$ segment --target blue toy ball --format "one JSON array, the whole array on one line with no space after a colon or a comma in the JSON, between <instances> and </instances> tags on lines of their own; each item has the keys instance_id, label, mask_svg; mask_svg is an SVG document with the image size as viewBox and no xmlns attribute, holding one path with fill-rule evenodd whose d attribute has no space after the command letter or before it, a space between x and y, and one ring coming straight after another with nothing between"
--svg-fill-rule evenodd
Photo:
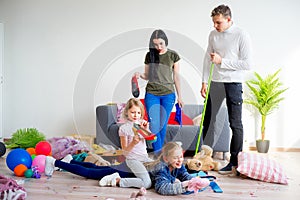
<instances>
[{"instance_id":1,"label":"blue toy ball","mask_svg":"<svg viewBox=\"0 0 300 200\"><path fill-rule=\"evenodd\" d=\"M18 148L19 149L14 149L8 153L6 160L6 163L9 169L13 171L16 166L20 164L24 164L28 169L31 168L32 163L32 159L30 155L26 150Z\"/></svg>"},{"instance_id":2,"label":"blue toy ball","mask_svg":"<svg viewBox=\"0 0 300 200\"><path fill-rule=\"evenodd\" d=\"M6 149L5 145L1 142L0 143L0 157L1 157L6 153Z\"/></svg>"}]
</instances>

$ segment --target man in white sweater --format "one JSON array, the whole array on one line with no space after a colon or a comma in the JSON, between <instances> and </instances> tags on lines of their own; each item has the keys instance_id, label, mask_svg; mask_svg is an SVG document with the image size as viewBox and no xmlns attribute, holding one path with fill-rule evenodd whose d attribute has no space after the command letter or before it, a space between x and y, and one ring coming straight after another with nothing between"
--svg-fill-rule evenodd
<instances>
[{"instance_id":1,"label":"man in white sweater","mask_svg":"<svg viewBox=\"0 0 300 200\"><path fill-rule=\"evenodd\" d=\"M203 69L203 73L201 95L205 98L207 90L207 87L211 64L214 63L215 66L213 72L207 104L204 122L203 135L204 143L213 147L214 146L220 131L216 123L217 115L224 99L226 98L230 127L232 131L232 135L230 147L230 163L219 171L220 174L228 174L232 172L232 168L237 166L238 162L237 159L238 153L242 151L243 145L242 103L243 102L242 95L243 91L242 89L243 75L245 71L250 69L251 65L251 60L252 54L250 38L248 34L233 24L230 8L225 5L221 5L215 8L214 8L211 14L215 30L211 31L209 38L208 45L204 60ZM215 138L212 143L207 144L205 138L206 136ZM206 135L209 128L213 128L214 136L210 136Z\"/></svg>"}]
</instances>

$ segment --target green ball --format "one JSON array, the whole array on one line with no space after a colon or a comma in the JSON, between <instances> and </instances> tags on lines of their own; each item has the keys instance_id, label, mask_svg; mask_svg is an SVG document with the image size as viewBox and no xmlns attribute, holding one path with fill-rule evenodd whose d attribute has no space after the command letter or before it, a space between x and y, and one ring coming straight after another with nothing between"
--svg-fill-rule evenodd
<instances>
[{"instance_id":1,"label":"green ball","mask_svg":"<svg viewBox=\"0 0 300 200\"><path fill-rule=\"evenodd\" d=\"M32 154L31 157L33 161L36 156L36 154Z\"/></svg>"},{"instance_id":2,"label":"green ball","mask_svg":"<svg viewBox=\"0 0 300 200\"><path fill-rule=\"evenodd\" d=\"M27 178L31 178L33 174L33 173L32 169L27 169L24 174L25 177Z\"/></svg>"}]
</instances>

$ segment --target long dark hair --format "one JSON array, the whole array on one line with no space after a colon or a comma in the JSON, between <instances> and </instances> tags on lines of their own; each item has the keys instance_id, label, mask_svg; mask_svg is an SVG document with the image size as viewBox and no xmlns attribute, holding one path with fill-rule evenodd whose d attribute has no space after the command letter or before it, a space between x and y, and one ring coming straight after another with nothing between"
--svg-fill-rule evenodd
<instances>
[{"instance_id":1,"label":"long dark hair","mask_svg":"<svg viewBox=\"0 0 300 200\"><path fill-rule=\"evenodd\" d=\"M158 64L159 62L159 53L155 47L154 42L153 44L153 39L163 39L165 42L166 46L168 46L168 39L165 33L165 32L160 29L156 29L158 30L155 30L152 34L150 38L149 45L150 59L150 63L154 63Z\"/></svg>"}]
</instances>

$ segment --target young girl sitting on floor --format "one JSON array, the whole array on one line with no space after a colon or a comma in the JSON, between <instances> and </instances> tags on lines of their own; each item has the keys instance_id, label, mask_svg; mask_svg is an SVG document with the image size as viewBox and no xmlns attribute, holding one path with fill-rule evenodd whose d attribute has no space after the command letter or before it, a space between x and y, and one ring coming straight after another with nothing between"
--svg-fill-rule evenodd
<instances>
[{"instance_id":1,"label":"young girl sitting on floor","mask_svg":"<svg viewBox=\"0 0 300 200\"><path fill-rule=\"evenodd\" d=\"M69 160L70 163L54 159L54 158L47 155L45 169L45 173L47 176L51 176L55 167L60 168L72 173L91 179L101 179L98 185L103 186L135 187L140 188L145 187L146 189L151 187L151 181L150 176L143 163L154 161L149 158L146 147L146 140L140 135L134 133L133 128L134 123L138 123L143 128L149 130L149 125L147 121L142 120L144 115L144 107L140 100L131 97L128 101L124 110L123 115L126 121L119 129L119 134L123 153L126 158L125 162L121 163L120 165L110 166L97 166L91 163L81 162L76 161L69 158L62 160Z\"/></svg>"},{"instance_id":2,"label":"young girl sitting on floor","mask_svg":"<svg viewBox=\"0 0 300 200\"><path fill-rule=\"evenodd\" d=\"M152 162L149 167L153 168L150 172L153 179L154 187L156 192L163 195L171 195L182 194L188 191L197 191L209 185L209 179L202 179L198 177L193 178L187 171L183 163L184 159L183 154L183 150L180 144L173 142L169 142L164 145L161 155L160 155L157 162Z\"/></svg>"}]
</instances>

